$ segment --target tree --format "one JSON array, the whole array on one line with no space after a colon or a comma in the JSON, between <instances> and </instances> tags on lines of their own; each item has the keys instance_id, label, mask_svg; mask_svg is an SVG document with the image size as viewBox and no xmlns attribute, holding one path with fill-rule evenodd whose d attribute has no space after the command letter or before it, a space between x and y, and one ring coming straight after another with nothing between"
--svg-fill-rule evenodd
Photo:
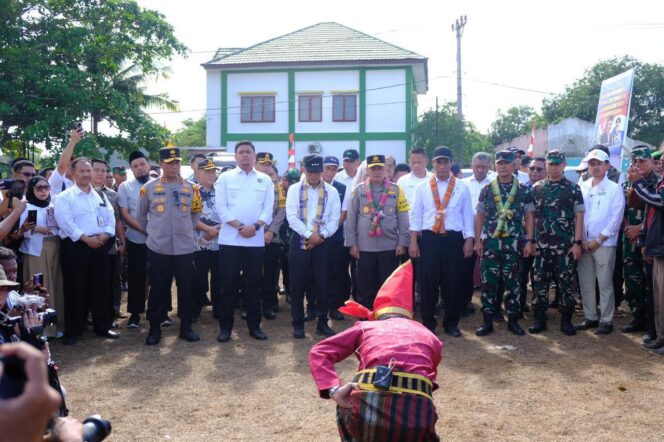
<instances>
[{"instance_id":1,"label":"tree","mask_svg":"<svg viewBox=\"0 0 664 442\"><path fill-rule=\"evenodd\" d=\"M544 118L550 123L554 123L569 117L575 117L591 122L595 121L600 89L602 81L619 74L631 68L636 68L636 73L631 104L628 132L630 137L644 141L657 146L664 138L664 65L644 63L634 58L627 56L601 61L587 70L583 77L566 87L564 92L552 98L543 100L542 110Z\"/></svg>"},{"instance_id":2,"label":"tree","mask_svg":"<svg viewBox=\"0 0 664 442\"><path fill-rule=\"evenodd\" d=\"M172 26L159 13L139 7L135 1L121 0L0 0L0 85L0 145L11 139L42 143L51 151L57 151L75 120L90 117L97 122L104 118L118 135L100 135L93 140L101 147L133 149L141 142L148 140L148 145L164 145L167 133L141 109L154 102L147 99L136 76L144 78L160 74L160 61L169 59L175 54L186 54L186 48L175 38Z\"/></svg>"},{"instance_id":3,"label":"tree","mask_svg":"<svg viewBox=\"0 0 664 442\"><path fill-rule=\"evenodd\" d=\"M523 105L509 108L506 112L498 111L489 131L489 137L492 144L496 145L506 141L509 141L517 137L530 132L532 125L539 126L543 125L543 120L535 111L532 107Z\"/></svg>"},{"instance_id":4,"label":"tree","mask_svg":"<svg viewBox=\"0 0 664 442\"><path fill-rule=\"evenodd\" d=\"M195 120L188 118L181 123L185 126L172 135L172 140L176 146L206 146L206 117L204 116L199 119L194 121Z\"/></svg>"},{"instance_id":5,"label":"tree","mask_svg":"<svg viewBox=\"0 0 664 442\"><path fill-rule=\"evenodd\" d=\"M452 151L456 162L465 165L469 165L473 154L480 151L492 151L493 147L488 137L478 132L472 123L465 121L459 122L456 115L456 102L446 102L438 113L438 127L436 131L436 112L432 110L426 112L419 117L417 126L414 130L414 145L425 149L430 158L435 147L442 145L449 147Z\"/></svg>"}]
</instances>

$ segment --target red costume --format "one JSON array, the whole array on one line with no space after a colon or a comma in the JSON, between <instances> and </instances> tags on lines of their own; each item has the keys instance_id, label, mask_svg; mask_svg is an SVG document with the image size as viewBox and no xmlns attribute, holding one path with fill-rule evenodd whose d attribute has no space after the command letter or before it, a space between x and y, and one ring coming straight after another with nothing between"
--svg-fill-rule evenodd
<instances>
[{"instance_id":1,"label":"red costume","mask_svg":"<svg viewBox=\"0 0 664 442\"><path fill-rule=\"evenodd\" d=\"M373 320L385 315L395 313L412 317L412 264L408 262L397 269L385 283L377 295L372 312L360 305L351 301L339 310L345 313L359 316L370 321L359 321L350 328L315 345L310 352L310 367L321 397L329 399L329 389L342 384L333 365L354 353L359 361L358 373L354 379L361 389L351 392L351 408L337 408L337 419L341 438L348 441L369 440L438 440L435 430L436 414L430 393L438 387L435 383L438 365L441 361L442 341L421 324L405 317L390 317L380 320ZM388 388L376 387L376 367L391 367L391 384Z\"/></svg>"}]
</instances>

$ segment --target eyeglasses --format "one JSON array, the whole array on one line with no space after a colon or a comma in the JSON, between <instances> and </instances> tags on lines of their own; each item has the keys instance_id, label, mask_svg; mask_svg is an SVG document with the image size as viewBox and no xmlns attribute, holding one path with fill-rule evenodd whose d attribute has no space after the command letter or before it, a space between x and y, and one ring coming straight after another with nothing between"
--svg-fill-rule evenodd
<instances>
[{"instance_id":1,"label":"eyeglasses","mask_svg":"<svg viewBox=\"0 0 664 442\"><path fill-rule=\"evenodd\" d=\"M529 170L535 172L541 172L545 169L542 167L536 167L533 166L529 167Z\"/></svg>"},{"instance_id":2,"label":"eyeglasses","mask_svg":"<svg viewBox=\"0 0 664 442\"><path fill-rule=\"evenodd\" d=\"M21 172L21 176L22 175L27 178L31 178L37 175L35 174L37 173L29 172Z\"/></svg>"},{"instance_id":3,"label":"eyeglasses","mask_svg":"<svg viewBox=\"0 0 664 442\"><path fill-rule=\"evenodd\" d=\"M51 187L50 185L41 185L39 186L35 186L34 189L36 191L49 191Z\"/></svg>"}]
</instances>

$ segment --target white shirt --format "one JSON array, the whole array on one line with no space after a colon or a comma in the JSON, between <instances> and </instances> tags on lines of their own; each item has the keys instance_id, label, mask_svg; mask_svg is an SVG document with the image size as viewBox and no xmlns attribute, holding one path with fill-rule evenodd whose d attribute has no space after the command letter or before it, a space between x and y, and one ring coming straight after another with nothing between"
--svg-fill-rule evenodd
<instances>
[{"instance_id":1,"label":"white shirt","mask_svg":"<svg viewBox=\"0 0 664 442\"><path fill-rule=\"evenodd\" d=\"M345 169L340 170L335 176L334 180L340 182L346 186L346 193L351 193L354 187L354 182L357 175L359 168L354 177L349 176Z\"/></svg>"},{"instance_id":2,"label":"white shirt","mask_svg":"<svg viewBox=\"0 0 664 442\"><path fill-rule=\"evenodd\" d=\"M457 179L451 196L447 206L444 222L445 231L454 231L461 232L464 238L474 238L474 216L470 192L467 185L461 180ZM437 212L429 181L424 181L416 187L413 205L410 212L410 231L432 230ZM442 181L436 178L438 192L441 204L449 184L449 179Z\"/></svg>"},{"instance_id":3,"label":"white shirt","mask_svg":"<svg viewBox=\"0 0 664 442\"><path fill-rule=\"evenodd\" d=\"M137 218L138 214L137 210L137 206L140 190L144 184L134 178L121 183L118 189L118 203L119 207L128 209L131 216ZM126 236L128 240L135 244L145 244L147 239L147 235L137 231L127 224L127 232Z\"/></svg>"},{"instance_id":4,"label":"white shirt","mask_svg":"<svg viewBox=\"0 0 664 442\"><path fill-rule=\"evenodd\" d=\"M96 191L90 187L90 191L86 193L75 185L59 194L55 201L55 217L60 230L59 234L62 239L68 238L74 241L78 241L82 235L90 236L105 233L112 237L115 235L115 220L113 207L106 197L102 199Z\"/></svg>"},{"instance_id":5,"label":"white shirt","mask_svg":"<svg viewBox=\"0 0 664 442\"><path fill-rule=\"evenodd\" d=\"M491 175L487 174L481 182L476 179L474 175L461 180L468 186L471 197L471 201L473 212L476 215L476 208L479 198L480 193L483 187L489 184L492 180Z\"/></svg>"},{"instance_id":6,"label":"white shirt","mask_svg":"<svg viewBox=\"0 0 664 442\"><path fill-rule=\"evenodd\" d=\"M319 188L313 188L307 184L307 215L306 224L300 219L300 189L304 183L300 182L294 184L289 187L286 200L286 215L290 228L300 235L308 239L313 234L314 221L317 212ZM318 233L328 238L336 232L341 210L341 204L338 192L332 185L325 183L321 180L324 185L327 192L327 200L321 217L324 224L319 227ZM347 188L346 193L350 193Z\"/></svg>"},{"instance_id":7,"label":"white shirt","mask_svg":"<svg viewBox=\"0 0 664 442\"><path fill-rule=\"evenodd\" d=\"M220 245L251 247L264 247L264 228L271 223L274 203L274 188L270 177L266 174L259 172L253 169L248 173L239 168L237 168L220 175L215 187L215 207L222 224L218 241ZM252 238L243 238L237 229L227 223L236 219L244 225L251 225L259 221L265 223Z\"/></svg>"},{"instance_id":8,"label":"white shirt","mask_svg":"<svg viewBox=\"0 0 664 442\"><path fill-rule=\"evenodd\" d=\"M622 187L608 179L606 174L602 181L593 187L591 178L585 181L580 185L583 196L585 209L584 218L584 240L588 241L596 239L601 235L608 238L602 244L603 247L613 247L617 246L619 235L624 213L625 203L625 198L623 192Z\"/></svg>"},{"instance_id":9,"label":"white shirt","mask_svg":"<svg viewBox=\"0 0 664 442\"><path fill-rule=\"evenodd\" d=\"M420 178L414 175L412 171L410 173L403 176L397 181L397 185L401 188L405 195L410 207L412 208L414 203L415 191L416 187L421 183L427 180L433 174L427 171L426 175L424 177Z\"/></svg>"},{"instance_id":10,"label":"white shirt","mask_svg":"<svg viewBox=\"0 0 664 442\"><path fill-rule=\"evenodd\" d=\"M518 181L522 184L527 184L530 180L529 175L526 173L520 170L518 170L517 173L517 177Z\"/></svg>"},{"instance_id":11,"label":"white shirt","mask_svg":"<svg viewBox=\"0 0 664 442\"><path fill-rule=\"evenodd\" d=\"M54 210L53 201L49 206L44 208L38 207L28 203L20 218L19 225L23 225L23 224L27 218L29 210L36 210L37 216L36 226L48 227L51 231L52 235L57 235L59 231L54 215ZM23 237L19 250L23 253L38 257L41 256L44 238L49 237L41 233L26 231Z\"/></svg>"},{"instance_id":12,"label":"white shirt","mask_svg":"<svg viewBox=\"0 0 664 442\"><path fill-rule=\"evenodd\" d=\"M67 178L63 175L58 172L57 168L55 168L48 181L51 188L51 197L53 198L59 194L63 191L63 182L66 190L74 185L73 181Z\"/></svg>"}]
</instances>

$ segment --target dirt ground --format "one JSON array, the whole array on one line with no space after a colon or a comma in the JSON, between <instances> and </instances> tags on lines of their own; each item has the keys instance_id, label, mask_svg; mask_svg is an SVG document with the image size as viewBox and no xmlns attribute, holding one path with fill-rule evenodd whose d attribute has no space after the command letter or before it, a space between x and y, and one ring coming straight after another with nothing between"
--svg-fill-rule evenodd
<instances>
[{"instance_id":1,"label":"dirt ground","mask_svg":"<svg viewBox=\"0 0 664 442\"><path fill-rule=\"evenodd\" d=\"M217 326L208 307L195 327L203 340L191 344L177 338L177 324L164 330L160 346L145 347L146 324L139 330L120 329L122 336L118 341L104 340L89 333L72 348L55 341L51 351L61 367L61 380L68 392L68 405L75 418L98 412L113 423L112 441L338 441L333 402L319 399L308 366L308 351L317 340L313 323L306 324L307 340L293 340L288 304L281 298L279 318L262 324L270 339L260 342L250 338L238 312L231 342L220 344L216 341ZM613 335L598 337L587 331L570 338L559 332L559 313L550 311L548 333L518 337L506 331L504 323L497 323L497 333L481 339L473 334L481 319L479 312L461 320L462 338L452 338L440 333L445 346L438 377L440 388L434 395L439 418L437 428L442 440L554 440L651 441L664 439L662 412L664 408L664 359L639 348L640 335L624 335L618 330L630 317L618 318ZM336 366L345 381L351 378L357 363L350 359ZM339 331L353 322L349 320L331 323ZM515 346L512 351L496 348L505 345Z\"/></svg>"}]
</instances>

